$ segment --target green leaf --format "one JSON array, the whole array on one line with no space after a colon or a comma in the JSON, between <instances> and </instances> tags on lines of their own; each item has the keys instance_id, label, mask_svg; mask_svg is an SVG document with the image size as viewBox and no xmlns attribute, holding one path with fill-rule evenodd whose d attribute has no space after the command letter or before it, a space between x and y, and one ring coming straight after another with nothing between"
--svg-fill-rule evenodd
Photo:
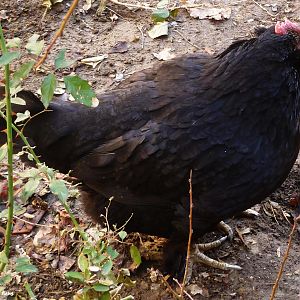
<instances>
[{"instance_id":1,"label":"green leaf","mask_svg":"<svg viewBox=\"0 0 300 300\"><path fill-rule=\"evenodd\" d=\"M0 148L0 162L6 157L7 153L7 144L3 144Z\"/></svg>"},{"instance_id":2,"label":"green leaf","mask_svg":"<svg viewBox=\"0 0 300 300\"><path fill-rule=\"evenodd\" d=\"M127 234L125 231L120 231L118 234L122 241L126 238Z\"/></svg>"},{"instance_id":3,"label":"green leaf","mask_svg":"<svg viewBox=\"0 0 300 300\"><path fill-rule=\"evenodd\" d=\"M141 264L141 257L140 253L138 249L135 245L131 245L130 248L130 252L131 258L132 258L134 263L138 266Z\"/></svg>"},{"instance_id":4,"label":"green leaf","mask_svg":"<svg viewBox=\"0 0 300 300\"><path fill-rule=\"evenodd\" d=\"M76 101L91 107L92 103L92 98L96 97L95 93L90 86L87 81L82 79L77 76L67 76L63 78L66 86L67 91L74 97Z\"/></svg>"},{"instance_id":5,"label":"green leaf","mask_svg":"<svg viewBox=\"0 0 300 300\"><path fill-rule=\"evenodd\" d=\"M57 81L55 75L51 74L48 74L44 79L41 86L41 95L42 95L41 99L45 108L47 108L52 99L57 85Z\"/></svg>"},{"instance_id":6,"label":"green leaf","mask_svg":"<svg viewBox=\"0 0 300 300\"><path fill-rule=\"evenodd\" d=\"M154 39L161 36L168 35L168 22L161 22L154 25L148 32L148 36L149 34L150 38Z\"/></svg>"},{"instance_id":7,"label":"green leaf","mask_svg":"<svg viewBox=\"0 0 300 300\"><path fill-rule=\"evenodd\" d=\"M64 275L67 280L76 281L84 282L85 280L84 275L80 272L66 272Z\"/></svg>"},{"instance_id":8,"label":"green leaf","mask_svg":"<svg viewBox=\"0 0 300 300\"><path fill-rule=\"evenodd\" d=\"M6 255L4 250L0 252L0 263L4 264L8 264L8 259Z\"/></svg>"},{"instance_id":9,"label":"green leaf","mask_svg":"<svg viewBox=\"0 0 300 300\"><path fill-rule=\"evenodd\" d=\"M99 284L96 284L92 286L93 289L98 292L104 292L109 291L110 287L109 289L109 286L107 286Z\"/></svg>"},{"instance_id":10,"label":"green leaf","mask_svg":"<svg viewBox=\"0 0 300 300\"><path fill-rule=\"evenodd\" d=\"M93 260L93 263L98 265L102 263L107 257L107 256L103 254L101 255L96 256Z\"/></svg>"},{"instance_id":11,"label":"green leaf","mask_svg":"<svg viewBox=\"0 0 300 300\"><path fill-rule=\"evenodd\" d=\"M29 117L30 119L30 113L27 109L24 113L19 113L15 114L17 115L16 121L15 119L15 123L21 122L28 119Z\"/></svg>"},{"instance_id":12,"label":"green leaf","mask_svg":"<svg viewBox=\"0 0 300 300\"><path fill-rule=\"evenodd\" d=\"M12 39L7 39L6 46L8 48L16 48L20 47L21 41L21 39L17 37Z\"/></svg>"},{"instance_id":13,"label":"green leaf","mask_svg":"<svg viewBox=\"0 0 300 300\"><path fill-rule=\"evenodd\" d=\"M27 77L29 73L34 65L34 61L29 61L29 62L22 64L20 68L16 71L14 72L11 84L12 87L14 88L19 85L20 82Z\"/></svg>"},{"instance_id":14,"label":"green leaf","mask_svg":"<svg viewBox=\"0 0 300 300\"><path fill-rule=\"evenodd\" d=\"M116 281L109 278L104 278L106 279L100 279L99 278L98 283L102 285L109 286L113 285L117 283Z\"/></svg>"},{"instance_id":15,"label":"green leaf","mask_svg":"<svg viewBox=\"0 0 300 300\"><path fill-rule=\"evenodd\" d=\"M110 272L113 266L113 264L111 260L107 260L103 265L101 269L101 273L104 275L108 275Z\"/></svg>"},{"instance_id":16,"label":"green leaf","mask_svg":"<svg viewBox=\"0 0 300 300\"><path fill-rule=\"evenodd\" d=\"M37 267L32 264L31 263L29 259L30 258L25 257L21 257L16 259L16 269L15 267L16 272L25 273L25 274L29 273L33 273L38 271Z\"/></svg>"},{"instance_id":17,"label":"green leaf","mask_svg":"<svg viewBox=\"0 0 300 300\"><path fill-rule=\"evenodd\" d=\"M53 194L57 195L60 201L64 202L67 200L68 196L68 190L64 182L65 181L53 179L50 183L49 188L50 186L50 189Z\"/></svg>"},{"instance_id":18,"label":"green leaf","mask_svg":"<svg viewBox=\"0 0 300 300\"><path fill-rule=\"evenodd\" d=\"M14 215L19 216L26 212L26 208L20 206L16 204L15 203L14 210ZM7 218L8 214L8 209L5 209L0 212L0 218Z\"/></svg>"},{"instance_id":19,"label":"green leaf","mask_svg":"<svg viewBox=\"0 0 300 300\"><path fill-rule=\"evenodd\" d=\"M38 56L42 51L44 44L44 40L37 41L39 40L37 39L41 36L37 34L33 34L29 39L28 42L25 47L29 52L33 54Z\"/></svg>"},{"instance_id":20,"label":"green leaf","mask_svg":"<svg viewBox=\"0 0 300 300\"><path fill-rule=\"evenodd\" d=\"M9 283L14 278L9 274L5 275L0 278L0 286L3 286Z\"/></svg>"},{"instance_id":21,"label":"green leaf","mask_svg":"<svg viewBox=\"0 0 300 300\"><path fill-rule=\"evenodd\" d=\"M26 105L26 101L23 99L19 97L14 97L16 96L12 97L11 98L11 103L19 105Z\"/></svg>"},{"instance_id":22,"label":"green leaf","mask_svg":"<svg viewBox=\"0 0 300 300\"><path fill-rule=\"evenodd\" d=\"M21 198L25 201L27 201L33 194L36 190L39 184L40 180L36 178L30 178L26 184L24 186L22 190Z\"/></svg>"},{"instance_id":23,"label":"green leaf","mask_svg":"<svg viewBox=\"0 0 300 300\"><path fill-rule=\"evenodd\" d=\"M54 175L54 171L53 169L48 167L45 165L39 165L39 168L40 172L45 173L52 179L53 178L55 174Z\"/></svg>"},{"instance_id":24,"label":"green leaf","mask_svg":"<svg viewBox=\"0 0 300 300\"><path fill-rule=\"evenodd\" d=\"M71 65L76 61L74 60L67 60L65 57L66 49L62 49L58 54L55 60L55 65L56 69L60 69L69 67Z\"/></svg>"},{"instance_id":25,"label":"green leaf","mask_svg":"<svg viewBox=\"0 0 300 300\"><path fill-rule=\"evenodd\" d=\"M2 65L3 66L8 64L12 62L14 59L19 58L20 54L20 52L10 52L3 54L0 58L0 65Z\"/></svg>"},{"instance_id":26,"label":"green leaf","mask_svg":"<svg viewBox=\"0 0 300 300\"><path fill-rule=\"evenodd\" d=\"M170 13L167 9L163 8L158 8L160 9L157 9L153 11L151 16L154 22L156 23L165 21L170 15Z\"/></svg>"},{"instance_id":27,"label":"green leaf","mask_svg":"<svg viewBox=\"0 0 300 300\"><path fill-rule=\"evenodd\" d=\"M107 253L111 258L113 260L118 257L119 254L118 251L117 251L110 246L108 246L107 249Z\"/></svg>"},{"instance_id":28,"label":"green leaf","mask_svg":"<svg viewBox=\"0 0 300 300\"><path fill-rule=\"evenodd\" d=\"M33 168L30 168L26 169L22 172L19 173L19 176L23 178L31 178L36 177L38 176L40 172L39 169Z\"/></svg>"},{"instance_id":29,"label":"green leaf","mask_svg":"<svg viewBox=\"0 0 300 300\"><path fill-rule=\"evenodd\" d=\"M110 300L110 293L109 292L105 292L101 297L99 300Z\"/></svg>"},{"instance_id":30,"label":"green leaf","mask_svg":"<svg viewBox=\"0 0 300 300\"><path fill-rule=\"evenodd\" d=\"M171 11L170 10L170 15L172 18L176 18L179 12L179 9L177 8L175 9Z\"/></svg>"},{"instance_id":31,"label":"green leaf","mask_svg":"<svg viewBox=\"0 0 300 300\"><path fill-rule=\"evenodd\" d=\"M26 282L25 282L24 286L31 300L37 300L37 299L32 290L30 285Z\"/></svg>"},{"instance_id":32,"label":"green leaf","mask_svg":"<svg viewBox=\"0 0 300 300\"><path fill-rule=\"evenodd\" d=\"M83 272L86 272L88 270L89 266L89 262L87 258L84 254L81 253L78 257L78 265L79 269Z\"/></svg>"}]
</instances>

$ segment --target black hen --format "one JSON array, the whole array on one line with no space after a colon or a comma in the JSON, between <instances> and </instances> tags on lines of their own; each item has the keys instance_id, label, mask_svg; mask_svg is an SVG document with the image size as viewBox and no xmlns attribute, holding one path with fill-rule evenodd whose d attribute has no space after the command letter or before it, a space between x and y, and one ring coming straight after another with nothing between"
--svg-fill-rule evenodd
<instances>
[{"instance_id":1,"label":"black hen","mask_svg":"<svg viewBox=\"0 0 300 300\"><path fill-rule=\"evenodd\" d=\"M121 225L134 213L125 230L142 232L170 238L169 261L184 252L188 234L189 189L188 185L189 171L193 169L193 238L197 239L221 221L258 203L280 186L287 176L297 156L299 148L300 86L300 26L287 21L260 32L259 37L235 43L218 56L206 56L202 54L188 55L158 64L152 68L138 72L123 82L115 90L99 95L100 105L96 108L88 108L72 102L55 102L50 105L52 112L44 113L32 119L25 129L25 134L34 144L43 161L62 172L73 170L72 175L82 181L84 202L88 213L100 222L100 215L108 204L108 198L113 197L109 212L109 222ZM16 113L30 108L33 114L43 109L41 102L30 92L22 92L18 95L27 101L28 107L14 105L13 109Z\"/></svg>"}]
</instances>

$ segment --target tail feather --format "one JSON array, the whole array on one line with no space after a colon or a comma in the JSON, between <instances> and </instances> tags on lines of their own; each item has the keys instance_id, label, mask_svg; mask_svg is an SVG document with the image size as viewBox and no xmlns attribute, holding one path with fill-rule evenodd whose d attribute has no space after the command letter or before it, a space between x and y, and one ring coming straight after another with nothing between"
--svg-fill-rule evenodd
<instances>
[{"instance_id":1,"label":"tail feather","mask_svg":"<svg viewBox=\"0 0 300 300\"><path fill-rule=\"evenodd\" d=\"M28 110L33 114L43 110L44 108L43 104L39 98L32 92L30 91L23 90L19 92L15 95L19 98L23 99L26 103L25 105L17 104L12 104L12 110L14 114L24 112ZM4 98L5 96L5 88L4 86L0 86L0 100Z\"/></svg>"},{"instance_id":2,"label":"tail feather","mask_svg":"<svg viewBox=\"0 0 300 300\"><path fill-rule=\"evenodd\" d=\"M23 91L18 92L16 96L19 98L23 99L26 103L25 105L17 104L12 104L12 111L13 117L15 117L17 113L23 113L27 110L30 111L31 115L33 115L43 110L44 108L43 104L39 98L33 93L30 91L21 90ZM6 122L4 119L0 117L0 145L2 145L6 143ZM5 88L4 86L0 86L0 100L4 99L5 97Z\"/></svg>"}]
</instances>

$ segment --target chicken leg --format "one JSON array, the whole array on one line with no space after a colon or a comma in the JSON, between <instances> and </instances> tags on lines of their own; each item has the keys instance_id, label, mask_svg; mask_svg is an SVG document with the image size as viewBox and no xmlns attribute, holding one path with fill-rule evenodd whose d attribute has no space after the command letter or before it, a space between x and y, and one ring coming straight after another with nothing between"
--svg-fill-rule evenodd
<instances>
[{"instance_id":1,"label":"chicken leg","mask_svg":"<svg viewBox=\"0 0 300 300\"><path fill-rule=\"evenodd\" d=\"M225 223L226 222L221 221L218 225L218 229L224 232L226 235L212 242L206 243L202 243L194 244L192 248L191 253L190 259L187 266L187 282L191 278L192 272L192 268L194 263L201 263L214 268L225 270L229 270L231 269L235 270L239 270L243 269L240 266L226 263L225 262L221 262L211 258L203 253L207 251L218 247L222 244L227 240L232 240L233 236L233 232L230 226Z\"/></svg>"}]
</instances>

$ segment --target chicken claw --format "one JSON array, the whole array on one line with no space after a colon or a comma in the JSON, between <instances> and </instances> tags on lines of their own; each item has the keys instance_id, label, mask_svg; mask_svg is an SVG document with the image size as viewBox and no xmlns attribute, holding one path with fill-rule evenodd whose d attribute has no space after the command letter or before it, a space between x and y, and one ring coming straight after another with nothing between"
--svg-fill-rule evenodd
<instances>
[{"instance_id":1,"label":"chicken claw","mask_svg":"<svg viewBox=\"0 0 300 300\"><path fill-rule=\"evenodd\" d=\"M228 239L232 240L233 236L233 232L230 226L223 221L218 224L218 228L226 234L226 235L212 242L206 243L202 243L194 244L191 252L191 256L187 268L187 282L191 278L192 272L192 268L194 263L201 263L214 268L225 270L239 270L243 269L240 266L227 263L218 261L207 256L203 253L218 247Z\"/></svg>"}]
</instances>

